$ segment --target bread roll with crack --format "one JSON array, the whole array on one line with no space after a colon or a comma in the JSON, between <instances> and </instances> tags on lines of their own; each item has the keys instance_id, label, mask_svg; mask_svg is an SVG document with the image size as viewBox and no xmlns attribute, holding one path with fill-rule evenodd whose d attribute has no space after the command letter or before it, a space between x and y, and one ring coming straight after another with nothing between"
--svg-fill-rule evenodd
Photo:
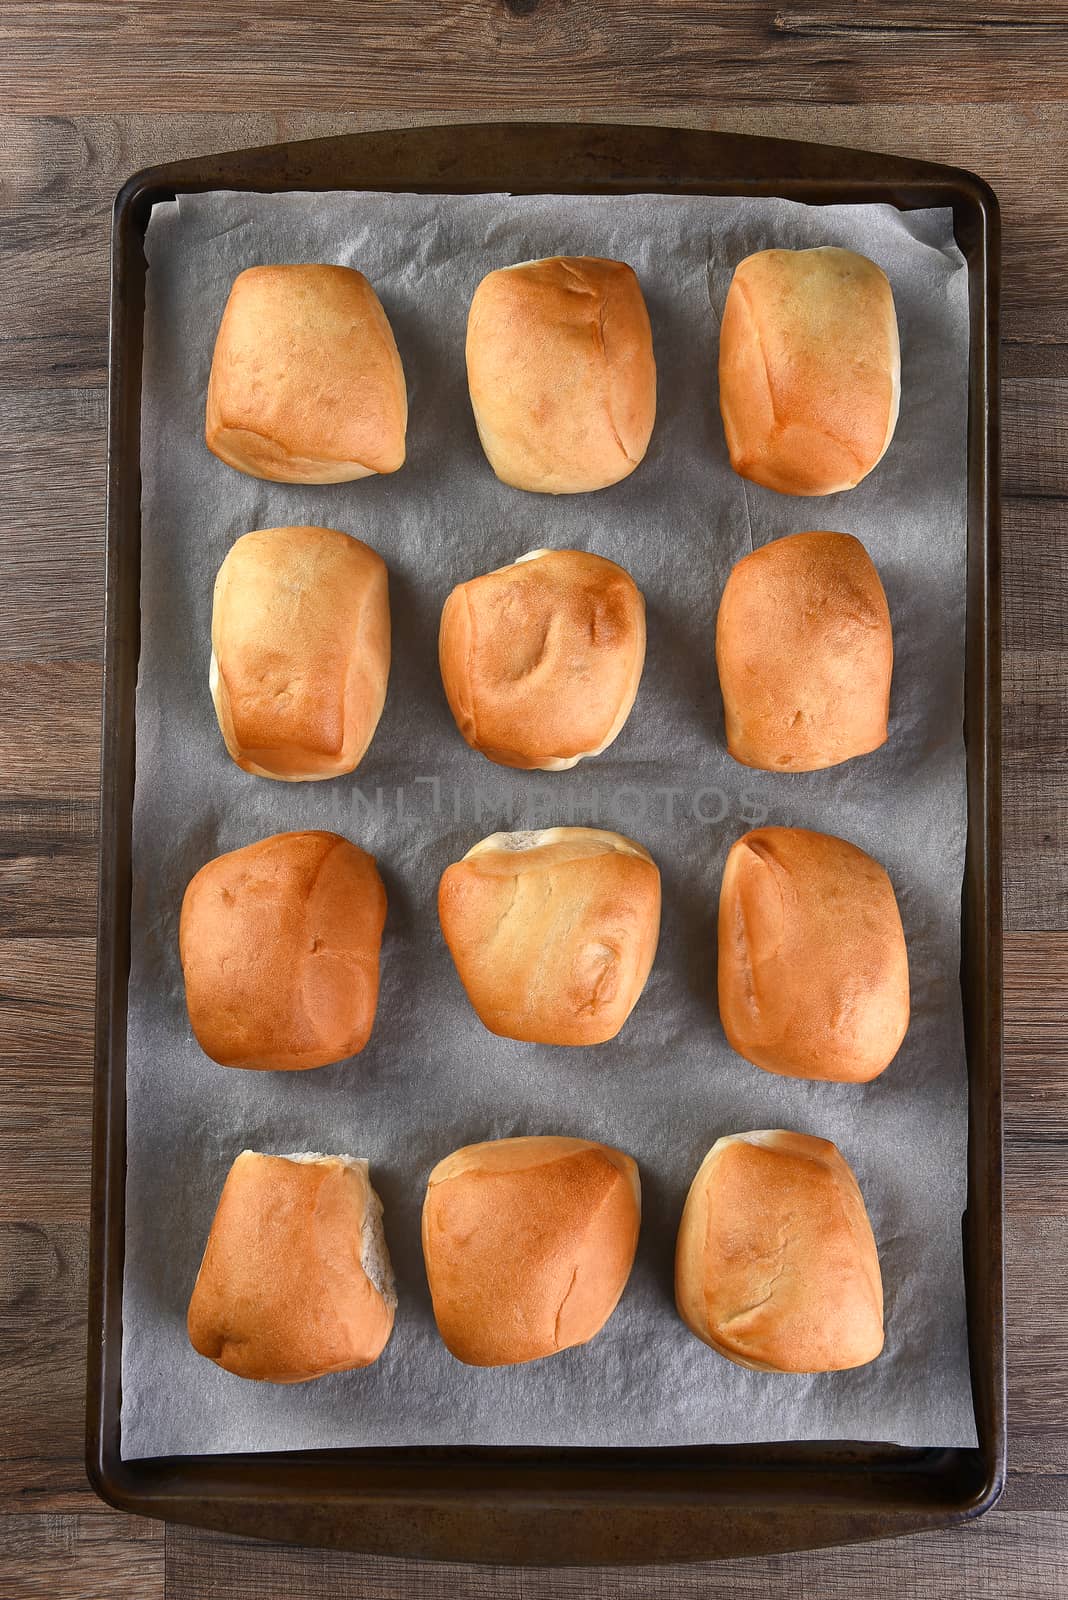
<instances>
[{"instance_id":1,"label":"bread roll with crack","mask_svg":"<svg viewBox=\"0 0 1068 1600\"><path fill-rule=\"evenodd\" d=\"M716 653L729 753L742 765L769 770L808 771L826 768L878 749L887 739L894 645L889 610L879 576L864 546L852 536L833 532L804 532L767 543L738 562L727 580L717 616Z\"/></svg>"},{"instance_id":2,"label":"bread roll with crack","mask_svg":"<svg viewBox=\"0 0 1068 1600\"><path fill-rule=\"evenodd\" d=\"M489 273L475 291L469 314L466 351L470 395L479 436L493 470L501 481L523 490L553 494L581 493L606 488L631 474L645 456L655 420L656 372L648 314L637 276L625 262L589 257L555 257L518 264Z\"/></svg>"},{"instance_id":3,"label":"bread roll with crack","mask_svg":"<svg viewBox=\"0 0 1068 1600\"><path fill-rule=\"evenodd\" d=\"M681 1318L698 1338L735 1364L763 1371L811 1373L855 1368L875 1360L883 1346L883 1294L878 1252L861 1192L851 1168L832 1142L778 1129L724 1136L713 1145L693 1181L682 1216L676 1251L676 1303Z\"/></svg>"},{"instance_id":4,"label":"bread roll with crack","mask_svg":"<svg viewBox=\"0 0 1068 1600\"><path fill-rule=\"evenodd\" d=\"M202 1050L220 1065L265 1070L306 1070L349 1058L365 1048L377 1008L380 946L387 900L373 857L339 835L317 830L276 835L210 860L190 881L182 903L179 940L190 1024Z\"/></svg>"},{"instance_id":5,"label":"bread roll with crack","mask_svg":"<svg viewBox=\"0 0 1068 1600\"><path fill-rule=\"evenodd\" d=\"M458 1150L437 1165L429 1177L422 1218L423 1249L435 1318L443 1341L456 1358L475 1367L526 1363L589 1341L601 1330L620 1298L633 1264L640 1223L640 1185L636 1162L622 1152L588 1140L559 1137L519 1137L471 1145Z\"/></svg>"},{"instance_id":6,"label":"bread roll with crack","mask_svg":"<svg viewBox=\"0 0 1068 1600\"><path fill-rule=\"evenodd\" d=\"M209 449L225 463L256 478L295 484L339 483L396 471L404 463L407 405L404 375L391 326L373 288L360 272L340 265L257 265L240 273L232 287L217 336L207 394L205 438Z\"/></svg>"},{"instance_id":7,"label":"bread roll with crack","mask_svg":"<svg viewBox=\"0 0 1068 1600\"><path fill-rule=\"evenodd\" d=\"M210 687L221 732L232 759L248 773L291 782L327 779L355 770L371 741L384 706L390 661L390 623L387 568L379 555L363 542L336 530L312 526L289 526L251 532L236 540L218 572L214 590Z\"/></svg>"},{"instance_id":8,"label":"bread roll with crack","mask_svg":"<svg viewBox=\"0 0 1068 1600\"><path fill-rule=\"evenodd\" d=\"M719 375L720 406L732 468L743 477L780 493L803 496L825 495L853 488L878 464L893 438L900 402L900 350L891 285L880 268L865 257L835 246L795 251L775 248L748 256L735 270L726 300L720 334Z\"/></svg>"},{"instance_id":9,"label":"bread roll with crack","mask_svg":"<svg viewBox=\"0 0 1068 1600\"><path fill-rule=\"evenodd\" d=\"M622 729L636 697L645 657L645 607L641 592L625 569L600 556L576 550L535 550L509 565L456 586L447 599L441 618L439 656L444 688L457 725L467 744L498 764L520 769L563 770L606 749Z\"/></svg>"},{"instance_id":10,"label":"bread roll with crack","mask_svg":"<svg viewBox=\"0 0 1068 1600\"><path fill-rule=\"evenodd\" d=\"M481 1022L496 1035L524 1041L570 1046L600 1044L616 1036L639 998L656 954L660 915L660 875L649 853L631 840L607 830L567 827L491 835L444 872L439 887L439 913L443 934L466 992Z\"/></svg>"},{"instance_id":11,"label":"bread roll with crack","mask_svg":"<svg viewBox=\"0 0 1068 1600\"><path fill-rule=\"evenodd\" d=\"M350 1157L309 1153L280 1157L245 1150L233 1163L222 1191L188 1309L188 1334L195 1351L239 1377L281 1384L302 1383L334 1372L366 1367L378 1359L392 1332L396 1303L392 1269L382 1227L382 1206L370 1182L368 1162Z\"/></svg>"},{"instance_id":12,"label":"bread roll with crack","mask_svg":"<svg viewBox=\"0 0 1068 1600\"><path fill-rule=\"evenodd\" d=\"M871 1081L891 1063L907 1032L910 1010L907 950L894 890L885 868L855 845L831 835L787 827L762 827L743 836L731 847L724 870L719 907L719 1010L730 1047L765 1071L791 1077L854 1083Z\"/></svg>"}]
</instances>

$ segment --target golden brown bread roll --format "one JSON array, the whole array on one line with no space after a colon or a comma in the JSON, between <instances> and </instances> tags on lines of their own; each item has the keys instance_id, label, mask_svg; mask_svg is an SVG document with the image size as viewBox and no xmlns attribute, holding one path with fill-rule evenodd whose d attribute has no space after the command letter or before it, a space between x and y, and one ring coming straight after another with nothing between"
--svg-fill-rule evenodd
<instances>
[{"instance_id":1,"label":"golden brown bread roll","mask_svg":"<svg viewBox=\"0 0 1068 1600\"><path fill-rule=\"evenodd\" d=\"M535 550L507 566L457 586L448 597L440 620L439 655L443 683L456 724L468 744L499 764L522 769L562 770L604 750L617 737L633 705L645 660L645 609L642 594L626 570L605 558L577 550Z\"/></svg>"},{"instance_id":2,"label":"golden brown bread roll","mask_svg":"<svg viewBox=\"0 0 1068 1600\"><path fill-rule=\"evenodd\" d=\"M195 1350L239 1377L289 1385L334 1372L365 1367L377 1359L391 1335L396 1301L391 1265L382 1228L382 1206L370 1183L367 1161L308 1153L279 1158L246 1150L234 1161L222 1191L188 1309L188 1335Z\"/></svg>"},{"instance_id":3,"label":"golden brown bread roll","mask_svg":"<svg viewBox=\"0 0 1068 1600\"><path fill-rule=\"evenodd\" d=\"M689 1190L678 1235L676 1258L676 1301L680 1317L697 1337L736 1364L760 1370L786 1372L834 1371L861 1366L877 1358L883 1346L883 1295L878 1253L861 1192L851 1168L832 1142L798 1133L770 1129L720 1138L708 1153Z\"/></svg>"},{"instance_id":4,"label":"golden brown bread roll","mask_svg":"<svg viewBox=\"0 0 1068 1600\"><path fill-rule=\"evenodd\" d=\"M443 934L470 1002L484 1025L495 1034L517 1040L562 1045L595 1045L616 1037L638 1000L656 955L660 914L660 873L643 847L616 833L592 828L566 827L489 835L443 873L439 888L439 913Z\"/></svg>"},{"instance_id":5,"label":"golden brown bread roll","mask_svg":"<svg viewBox=\"0 0 1068 1600\"><path fill-rule=\"evenodd\" d=\"M634 1260L640 1221L640 1185L636 1162L620 1151L587 1140L559 1137L520 1137L462 1147L437 1165L430 1174L422 1216L423 1249L435 1318L443 1341L457 1359L478 1367L528 1362L589 1341L605 1324L623 1292Z\"/></svg>"},{"instance_id":6,"label":"golden brown bread roll","mask_svg":"<svg viewBox=\"0 0 1068 1600\"><path fill-rule=\"evenodd\" d=\"M307 831L276 835L211 860L190 880L182 904L179 938L188 1012L194 1034L205 1053L221 1065L266 1070L305 1070L345 1059L362 1051L371 1033L377 1004L380 944L386 909L386 896L372 856L333 832Z\"/></svg>"},{"instance_id":7,"label":"golden brown bread roll","mask_svg":"<svg viewBox=\"0 0 1068 1600\"><path fill-rule=\"evenodd\" d=\"M874 750L886 742L894 645L889 612L880 578L863 545L852 536L830 532L804 532L766 544L738 562L725 585L717 619L716 658L724 704L728 752L741 764L771 770L806 771L825 768Z\"/></svg>"},{"instance_id":8,"label":"golden brown bread roll","mask_svg":"<svg viewBox=\"0 0 1068 1600\"><path fill-rule=\"evenodd\" d=\"M236 541L219 570L214 589L210 686L220 727L230 755L246 772L289 781L324 779L353 771L370 743L383 709L390 664L390 624L387 568L378 554L360 541L336 530L312 526L291 526L250 532Z\"/></svg>"},{"instance_id":9,"label":"golden brown bread roll","mask_svg":"<svg viewBox=\"0 0 1068 1600\"><path fill-rule=\"evenodd\" d=\"M523 263L489 273L478 286L470 308L466 349L470 396L480 439L494 472L503 482L523 490L557 494L603 489L629 475L645 456L655 419L656 373L648 314L636 274L623 262L587 257L555 257Z\"/></svg>"},{"instance_id":10,"label":"golden brown bread roll","mask_svg":"<svg viewBox=\"0 0 1068 1600\"><path fill-rule=\"evenodd\" d=\"M910 1007L907 950L893 886L883 867L855 845L836 837L793 827L764 827L744 835L731 848L725 865L719 904L719 1009L726 1038L735 1051L766 1071L791 1077L860 1083L879 1075L895 1056L908 1028Z\"/></svg>"},{"instance_id":11,"label":"golden brown bread roll","mask_svg":"<svg viewBox=\"0 0 1068 1600\"><path fill-rule=\"evenodd\" d=\"M720 333L719 376L720 405L732 467L743 477L787 495L824 495L854 487L878 464L894 435L900 397L900 353L893 297L886 275L869 259L837 246L795 251L774 248L751 255L737 266L728 292Z\"/></svg>"},{"instance_id":12,"label":"golden brown bread roll","mask_svg":"<svg viewBox=\"0 0 1068 1600\"><path fill-rule=\"evenodd\" d=\"M241 272L233 284L217 337L207 394L206 445L228 465L260 479L297 484L337 483L395 471L404 463L407 401L403 371L390 324L372 287L360 272L342 266L314 265L257 266Z\"/></svg>"}]
</instances>

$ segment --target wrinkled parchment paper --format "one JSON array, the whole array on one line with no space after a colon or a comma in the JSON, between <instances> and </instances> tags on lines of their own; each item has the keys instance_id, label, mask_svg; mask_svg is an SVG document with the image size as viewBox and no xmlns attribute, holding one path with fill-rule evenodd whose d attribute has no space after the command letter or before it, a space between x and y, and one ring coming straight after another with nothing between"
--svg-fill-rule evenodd
<instances>
[{"instance_id":1,"label":"wrinkled parchment paper","mask_svg":"<svg viewBox=\"0 0 1068 1600\"><path fill-rule=\"evenodd\" d=\"M888 206L811 208L774 200L206 193L156 207L149 230L142 439L143 547L128 1068L128 1166L121 1423L123 1456L449 1442L619 1446L835 1438L946 1446L974 1444L961 1264L961 1215L965 1200L966 1092L958 970L965 799L962 699L965 540L967 285L948 210L900 214ZM449 1356L434 1329L419 1247L419 1210L429 1167L463 1142L542 1131L597 1137L633 1153L641 1167L645 1217L633 1278L606 1329L589 1345L519 1369L471 1370ZM878 1239L886 1288L887 1348L875 1364L843 1375L785 1376L744 1371L705 1348L678 1321L672 1301L673 1240L687 1186L709 1145L726 1132L781 1126L833 1138L857 1171ZM733 839L761 820L828 830L856 842L886 864L899 896L911 961L913 1022L898 1059L868 1087L788 1081L758 1071L725 1046L715 1000L715 914L723 859ZM294 1075L224 1070L200 1053L186 1019L177 947L178 910L186 881L209 857L272 833L304 826L342 831L376 854L389 894L378 1019L369 1047L354 1061ZM435 888L443 867L495 828L572 821L616 827L645 843L663 870L661 950L645 993L617 1041L594 1049L554 1049L499 1040L481 1028L463 994L436 925ZM390 565L394 660L385 716L354 778L292 786L246 776L226 756L207 690L212 579L232 541L247 530L303 521L335 526L370 542ZM321 1149L367 1157L384 1204L400 1299L394 1337L374 1368L288 1389L245 1382L193 1354L184 1314L218 1195L231 1160L245 1147L276 1153ZM734 263L760 247L848 245L876 259L892 280L902 335L902 408L896 436L880 467L852 493L804 501L745 486L729 469L716 402L717 323ZM637 269L649 303L659 374L659 417L647 459L630 479L600 494L532 497L498 484L481 454L467 398L463 354L466 307L489 269L554 252L622 257ZM234 276L249 264L301 261L358 265L378 290L396 332L410 391L409 458L399 474L334 487L258 483L218 462L203 445L203 406L215 332ZM565 774L528 775L496 768L466 748L449 716L435 661L439 609L454 583L543 545L594 549L625 564L648 598L648 658L634 713L608 753ZM825 773L750 773L726 757L713 651L715 611L729 568L755 544L811 527L850 531L869 547L888 593L897 644L890 741L882 751Z\"/></svg>"}]
</instances>

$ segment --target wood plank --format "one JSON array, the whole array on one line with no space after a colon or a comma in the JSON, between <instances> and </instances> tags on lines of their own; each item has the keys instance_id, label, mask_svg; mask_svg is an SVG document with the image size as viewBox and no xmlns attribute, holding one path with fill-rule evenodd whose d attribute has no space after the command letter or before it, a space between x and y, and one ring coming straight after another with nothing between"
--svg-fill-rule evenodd
<instances>
[{"instance_id":1,"label":"wood plank","mask_svg":"<svg viewBox=\"0 0 1068 1600\"><path fill-rule=\"evenodd\" d=\"M1002 382L1003 423L1006 444L1002 485L1007 495L1051 498L1068 496L1068 378L1029 378L1025 380L1009 377ZM1057 509L1061 539L1068 537L1068 503Z\"/></svg>"},{"instance_id":2,"label":"wood plank","mask_svg":"<svg viewBox=\"0 0 1068 1600\"><path fill-rule=\"evenodd\" d=\"M17 1495L21 1510L79 1509L93 1502L83 1465L84 1365L87 1282L88 1230L84 1222L57 1224L0 1221L0 1346L4 1355L4 1383L0 1387L0 1503L8 1507Z\"/></svg>"},{"instance_id":3,"label":"wood plank","mask_svg":"<svg viewBox=\"0 0 1068 1600\"><path fill-rule=\"evenodd\" d=\"M65 847L48 844L34 851L15 845L7 830L4 806L0 805L0 938L91 937L95 936L97 852L95 843L90 840Z\"/></svg>"},{"instance_id":4,"label":"wood plank","mask_svg":"<svg viewBox=\"0 0 1068 1600\"><path fill-rule=\"evenodd\" d=\"M1068 694L1068 499L1014 497L1005 499L1002 509L1002 562L1003 644L1006 651L1042 651L1048 671L1062 674L1062 690ZM1004 450L1007 464L1015 472L1026 473L1038 455L1016 426L1016 418L1004 431Z\"/></svg>"},{"instance_id":5,"label":"wood plank","mask_svg":"<svg viewBox=\"0 0 1068 1600\"><path fill-rule=\"evenodd\" d=\"M1068 1157L1062 1140L1059 1150L1045 1149L1044 1185L1053 1189L1062 1214L1010 1215L1006 1231L1006 1327L1011 1379L1008 1392L1008 1420L1013 1464L1033 1472L1068 1475L1068 1421L1061 1406L1051 1403L1052 1397L1068 1394L1068 1275L1057 1266L1068 1260L1068 1217L1063 1206L1068 1194ZM1068 1491L1063 1503L1068 1510Z\"/></svg>"},{"instance_id":6,"label":"wood plank","mask_svg":"<svg viewBox=\"0 0 1068 1600\"><path fill-rule=\"evenodd\" d=\"M1005 652L1003 664L1003 796L1005 823L1003 876L1006 927L1010 929L1068 929L1068 703L1065 652L1056 650L1016 649Z\"/></svg>"},{"instance_id":7,"label":"wood plank","mask_svg":"<svg viewBox=\"0 0 1068 1600\"><path fill-rule=\"evenodd\" d=\"M256 1544L174 1527L167 1528L167 1600L213 1600L217 1595L273 1600L334 1600L339 1593L374 1597L378 1600L584 1600L642 1600L654 1594L681 1600L766 1600L788 1594L796 1600L856 1600L859 1595L879 1596L879 1600L930 1600L937 1595L982 1600L1063 1600L1063 1577L1068 1565L1068 1509L1041 1512L997 1510L978 1525L870 1545L703 1565L656 1568L540 1569L418 1563Z\"/></svg>"},{"instance_id":8,"label":"wood plank","mask_svg":"<svg viewBox=\"0 0 1068 1600\"><path fill-rule=\"evenodd\" d=\"M9 947L2 942L17 937L25 954L37 936L91 938L95 932L99 759L100 670L96 662L0 662L0 747L5 751L0 776L0 993L7 995ZM12 1014L9 1038L19 1040L25 1016L21 1010ZM56 952L60 980L67 958L60 945ZM37 968L36 978L47 985L51 976ZM0 1011L0 1036L6 1031L5 1016Z\"/></svg>"},{"instance_id":9,"label":"wood plank","mask_svg":"<svg viewBox=\"0 0 1068 1600\"><path fill-rule=\"evenodd\" d=\"M93 1031L95 952L92 938L0 940L0 1189L0 1222L81 1221L87 1216L91 1122L91 1060Z\"/></svg>"},{"instance_id":10,"label":"wood plank","mask_svg":"<svg viewBox=\"0 0 1068 1600\"><path fill-rule=\"evenodd\" d=\"M159 1523L102 1512L77 1515L0 1515L0 1592L6 1600L115 1600L165 1600L165 1528Z\"/></svg>"},{"instance_id":11,"label":"wood plank","mask_svg":"<svg viewBox=\"0 0 1068 1600\"><path fill-rule=\"evenodd\" d=\"M697 7L666 0L589 0L580 8L554 0L501 0L473 6L463 0L445 0L430 10L412 0L372 0L340 10L328 0L309 0L297 9L287 0L260 0L253 10L239 0L217 0L212 8L162 5L153 0L70 0L44 8L28 0L9 0L0 14L0 90L12 109L28 112L111 110L135 104L147 112L241 110L256 102L277 107L349 110L357 82L361 105L438 111L475 102L487 113L566 105L572 116L611 100L621 111L661 102L679 107L707 102L710 82L722 84L734 105L782 101L923 103L936 83L941 102L1061 101L1068 95L1068 28L1060 8L1041 9L1004 0L993 13L962 12L954 0L895 0L872 14L843 0L820 7L714 0Z\"/></svg>"},{"instance_id":12,"label":"wood plank","mask_svg":"<svg viewBox=\"0 0 1068 1600\"><path fill-rule=\"evenodd\" d=\"M0 342L0 385L10 388L44 387L101 388L106 383L109 280L110 216L113 192L88 190L92 214L81 225L73 215L66 236L47 237L55 228L55 201L21 205L21 219L33 232L32 242L5 249L2 229L0 239L6 274L4 327ZM94 471L94 463L87 458L86 467ZM0 223L7 220L0 208ZM96 498L98 516L102 501Z\"/></svg>"},{"instance_id":13,"label":"wood plank","mask_svg":"<svg viewBox=\"0 0 1068 1600\"><path fill-rule=\"evenodd\" d=\"M1006 1293L1010 1458L1015 1467L1038 1473L1068 1473L1068 1416L1050 1397L1068 1392L1068 1281L1056 1265L1068 1257L1068 934L1010 934L1005 941ZM1061 1500L1068 1505L1068 1480Z\"/></svg>"},{"instance_id":14,"label":"wood plank","mask_svg":"<svg viewBox=\"0 0 1068 1600\"><path fill-rule=\"evenodd\" d=\"M1046 1186L1034 1191L1024 1183L1012 1186L1012 1209L1052 1208L1068 1216L1068 932L1008 935L1004 944L1006 1088L1006 1135L1011 1150L1018 1151L1024 1146L1043 1146L1045 1157L1066 1183L1063 1195ZM1063 1168L1053 1165L1063 1159Z\"/></svg>"},{"instance_id":15,"label":"wood plank","mask_svg":"<svg viewBox=\"0 0 1068 1600\"><path fill-rule=\"evenodd\" d=\"M98 658L103 627L105 415L104 391L57 387L51 390L0 390L0 517L4 532L4 625L0 631L0 660L52 656ZM23 346L17 325L0 338L0 370L4 351ZM58 259L63 247L57 242L52 255Z\"/></svg>"},{"instance_id":16,"label":"wood plank","mask_svg":"<svg viewBox=\"0 0 1068 1600\"><path fill-rule=\"evenodd\" d=\"M95 931L97 857L100 670L96 663L59 662L0 662L0 745L6 754L0 775L0 941L17 936L24 940L41 935L91 938ZM0 984L5 968L4 945L0 942Z\"/></svg>"},{"instance_id":17,"label":"wood plank","mask_svg":"<svg viewBox=\"0 0 1068 1600\"><path fill-rule=\"evenodd\" d=\"M21 807L31 814L36 798L64 807L87 801L95 805L98 796L101 672L96 662L36 661L0 662L0 747L5 755L0 770L0 802L15 802L15 815Z\"/></svg>"}]
</instances>

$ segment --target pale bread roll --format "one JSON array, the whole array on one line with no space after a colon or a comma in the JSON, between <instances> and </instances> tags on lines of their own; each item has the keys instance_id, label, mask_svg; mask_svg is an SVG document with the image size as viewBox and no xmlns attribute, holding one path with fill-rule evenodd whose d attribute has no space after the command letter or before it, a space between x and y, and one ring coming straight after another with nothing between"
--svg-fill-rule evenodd
<instances>
[{"instance_id":1,"label":"pale bread roll","mask_svg":"<svg viewBox=\"0 0 1068 1600\"><path fill-rule=\"evenodd\" d=\"M468 744L496 763L520 769L563 770L606 749L622 729L636 697L645 657L645 606L641 592L625 569L600 556L576 550L535 550L509 565L456 586L443 608L439 638L439 658L444 688L457 726Z\"/></svg>"},{"instance_id":2,"label":"pale bread roll","mask_svg":"<svg viewBox=\"0 0 1068 1600\"><path fill-rule=\"evenodd\" d=\"M370 1182L368 1162L350 1157L308 1153L277 1158L247 1150L237 1157L224 1184L188 1309L187 1332L196 1351L239 1377L282 1384L305 1382L333 1372L366 1367L378 1359L390 1336L397 1301L382 1223L382 1206Z\"/></svg>"},{"instance_id":3,"label":"pale bread roll","mask_svg":"<svg viewBox=\"0 0 1068 1600\"><path fill-rule=\"evenodd\" d=\"M644 458L656 416L656 372L648 313L637 277L626 263L590 257L554 257L515 265L489 273L475 291L469 314L466 351L470 397L481 442L494 472L503 482L520 489L553 494L587 492L610 486L630 474Z\"/></svg>"},{"instance_id":4,"label":"pale bread roll","mask_svg":"<svg viewBox=\"0 0 1068 1600\"><path fill-rule=\"evenodd\" d=\"M373 858L348 840L330 832L310 831L276 835L211 860L190 880L182 904L179 939L189 1019L201 1049L220 1065L265 1070L306 1070L348 1058L365 1048L377 1008L380 946L387 898Z\"/></svg>"},{"instance_id":5,"label":"pale bread roll","mask_svg":"<svg viewBox=\"0 0 1068 1600\"><path fill-rule=\"evenodd\" d=\"M236 540L219 570L214 588L210 688L224 742L235 763L254 775L289 781L326 779L354 771L370 743L384 707L390 662L390 622L387 566L367 544L336 530L312 526L289 526L251 532Z\"/></svg>"},{"instance_id":6,"label":"pale bread roll","mask_svg":"<svg viewBox=\"0 0 1068 1600\"><path fill-rule=\"evenodd\" d=\"M872 1362L883 1348L883 1290L877 1248L861 1192L850 1167L833 1142L777 1129L721 1137L707 1154L689 1190L678 1235L676 1255L676 1303L681 1318L697 1337L734 1363L757 1370L806 1373L849 1369Z\"/></svg>"},{"instance_id":7,"label":"pale bread roll","mask_svg":"<svg viewBox=\"0 0 1068 1600\"><path fill-rule=\"evenodd\" d=\"M360 272L346 267L316 264L257 266L242 271L233 284L217 336L207 394L206 441L209 449L227 464L255 477L283 483L316 484L343 482L396 471L404 462L407 400L403 370L390 324L372 287Z\"/></svg>"},{"instance_id":8,"label":"pale bread roll","mask_svg":"<svg viewBox=\"0 0 1068 1600\"><path fill-rule=\"evenodd\" d=\"M887 740L893 653L891 620L880 578L864 546L852 536L831 532L804 532L767 543L743 558L734 567L725 586L717 617L716 660L724 704L727 748L734 759L747 766L772 770L807 771L826 768L875 750Z\"/></svg>"},{"instance_id":9,"label":"pale bread roll","mask_svg":"<svg viewBox=\"0 0 1068 1600\"><path fill-rule=\"evenodd\" d=\"M646 850L617 833L593 828L566 827L489 835L443 873L439 888L439 913L443 934L466 992L481 1022L493 1033L517 1040L571 1046L600 1044L616 1036L638 1000L654 960L658 940L661 896L659 871Z\"/></svg>"},{"instance_id":10,"label":"pale bread roll","mask_svg":"<svg viewBox=\"0 0 1068 1600\"><path fill-rule=\"evenodd\" d=\"M633 1263L640 1224L640 1185L636 1162L622 1152L588 1140L559 1137L519 1137L466 1146L436 1165L429 1177L422 1219L423 1250L435 1317L441 1337L454 1356L473 1366L496 1366L531 1361L589 1341L605 1324L623 1292Z\"/></svg>"},{"instance_id":11,"label":"pale bread roll","mask_svg":"<svg viewBox=\"0 0 1068 1600\"><path fill-rule=\"evenodd\" d=\"M893 886L884 868L858 847L837 837L795 828L765 827L746 834L731 847L724 870L719 905L719 1008L724 1031L732 1049L766 1071L792 1077L862 1084L879 1075L894 1058L908 1029L910 1009L907 949Z\"/></svg>"},{"instance_id":12,"label":"pale bread roll","mask_svg":"<svg viewBox=\"0 0 1068 1600\"><path fill-rule=\"evenodd\" d=\"M720 332L719 377L720 406L732 466L739 475L780 493L805 496L828 494L853 488L878 464L893 438L900 402L900 355L897 322L890 284L881 269L865 257L835 246L795 251L774 248L751 255L737 266L728 292Z\"/></svg>"}]
</instances>

